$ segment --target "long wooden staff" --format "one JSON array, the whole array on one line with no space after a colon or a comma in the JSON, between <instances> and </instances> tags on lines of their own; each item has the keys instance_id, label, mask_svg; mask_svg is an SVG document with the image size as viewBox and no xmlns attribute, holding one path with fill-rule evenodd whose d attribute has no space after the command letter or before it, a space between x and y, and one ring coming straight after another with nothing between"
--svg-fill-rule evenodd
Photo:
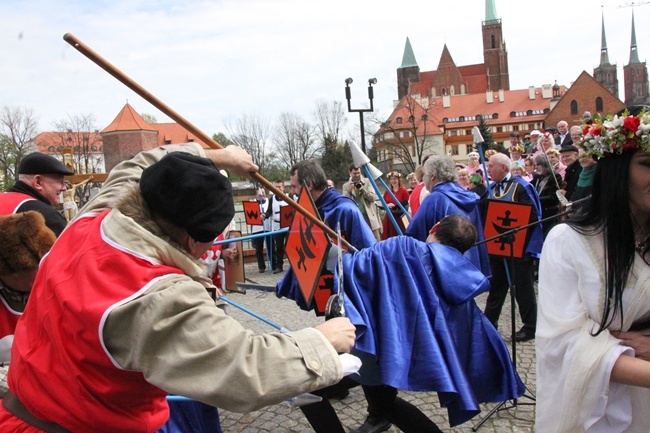
<instances>
[{"instance_id":1,"label":"long wooden staff","mask_svg":"<svg viewBox=\"0 0 650 433\"><path fill-rule=\"evenodd\" d=\"M107 72L153 105L165 114L206 143L212 148L217 149L224 149L217 142L160 100L101 56L69 32L62 37L68 43L85 56ZM262 184L279 196L290 205L325 232L333 239L337 239L337 233L325 224L317 217L313 215L262 176L256 172L250 172L250 177ZM357 250L351 245L343 239L343 243L352 251Z\"/></svg>"}]
</instances>

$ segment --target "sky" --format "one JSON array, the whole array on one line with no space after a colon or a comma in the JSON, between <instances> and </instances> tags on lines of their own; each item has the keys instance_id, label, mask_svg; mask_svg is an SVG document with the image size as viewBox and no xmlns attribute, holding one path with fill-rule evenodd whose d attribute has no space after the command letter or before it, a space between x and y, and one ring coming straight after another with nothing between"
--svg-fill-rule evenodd
<instances>
[{"instance_id":1,"label":"sky","mask_svg":"<svg viewBox=\"0 0 650 433\"><path fill-rule=\"evenodd\" d=\"M379 118L388 118L397 95L396 75L408 36L421 71L436 70L445 42L457 66L483 62L481 24L485 17L485 0L459 0L444 2L433 0L333 0L316 2L307 0L1 0L0 5L0 107L21 107L33 110L41 131L55 131L54 123L75 116L94 114L98 130L109 125L127 101L139 113L152 114L161 123L170 119L66 43L62 36L69 32L205 133L227 132L227 125L247 113L261 117L273 124L281 113L290 112L312 122L316 100L339 101L345 106L345 78L351 77L352 108L368 107L367 79L376 78L374 108ZM623 65L629 62L632 10L634 10L639 59L650 60L650 0L637 0L633 9L629 0L495 0L508 52L511 90L555 83L569 86L584 69L591 74L600 61L601 17L604 12L609 62L618 64L619 98L624 99ZM350 112L348 126L351 138L358 134L359 114Z\"/></svg>"}]
</instances>

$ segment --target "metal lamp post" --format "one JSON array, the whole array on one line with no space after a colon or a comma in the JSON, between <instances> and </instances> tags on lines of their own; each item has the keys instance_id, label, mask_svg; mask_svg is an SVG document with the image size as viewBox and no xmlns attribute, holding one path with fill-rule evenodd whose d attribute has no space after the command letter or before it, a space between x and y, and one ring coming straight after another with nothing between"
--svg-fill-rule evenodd
<instances>
[{"instance_id":1,"label":"metal lamp post","mask_svg":"<svg viewBox=\"0 0 650 433\"><path fill-rule=\"evenodd\" d=\"M364 120L363 113L368 112L373 112L373 102L374 94L372 85L377 83L377 78L370 78L368 81L368 96L370 103L370 108L360 109L351 109L351 90L349 86L353 82L353 78L348 78L344 80L346 85L345 90L348 109L348 112L358 112L360 119L361 141L361 148L364 154L366 153L365 133L364 124Z\"/></svg>"}]
</instances>

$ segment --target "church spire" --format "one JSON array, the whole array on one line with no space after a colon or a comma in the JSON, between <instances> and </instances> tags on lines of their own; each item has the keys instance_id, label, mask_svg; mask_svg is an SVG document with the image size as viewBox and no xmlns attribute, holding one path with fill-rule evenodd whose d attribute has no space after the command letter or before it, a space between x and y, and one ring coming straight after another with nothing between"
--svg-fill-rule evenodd
<instances>
[{"instance_id":1,"label":"church spire","mask_svg":"<svg viewBox=\"0 0 650 433\"><path fill-rule=\"evenodd\" d=\"M601 51L601 57L600 64L601 66L605 66L610 64L608 56L608 52L607 47L605 30L604 19L604 13L602 13L602 28Z\"/></svg>"},{"instance_id":2,"label":"church spire","mask_svg":"<svg viewBox=\"0 0 650 433\"><path fill-rule=\"evenodd\" d=\"M418 66L411 46L409 38L407 37L404 50L402 62L400 68L405 68L409 67Z\"/></svg>"},{"instance_id":3,"label":"church spire","mask_svg":"<svg viewBox=\"0 0 650 433\"><path fill-rule=\"evenodd\" d=\"M485 7L485 21L487 22L494 21L498 19L497 16L496 8L494 0L486 0Z\"/></svg>"},{"instance_id":4,"label":"church spire","mask_svg":"<svg viewBox=\"0 0 650 433\"><path fill-rule=\"evenodd\" d=\"M632 27L631 38L630 57L629 64L635 64L640 63L638 55L636 39L635 31L634 14L632 10Z\"/></svg>"}]
</instances>

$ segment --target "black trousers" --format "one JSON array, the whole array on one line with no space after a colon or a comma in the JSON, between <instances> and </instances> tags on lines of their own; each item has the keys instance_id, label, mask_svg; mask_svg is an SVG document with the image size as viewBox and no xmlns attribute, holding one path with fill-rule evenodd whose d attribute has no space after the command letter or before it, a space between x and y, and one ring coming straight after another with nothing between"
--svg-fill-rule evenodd
<instances>
[{"instance_id":1,"label":"black trousers","mask_svg":"<svg viewBox=\"0 0 650 433\"><path fill-rule=\"evenodd\" d=\"M264 252L264 244L266 239L267 251L271 252L270 243L270 236L262 237L252 239L251 242L255 250L259 270L266 270L266 260L267 258Z\"/></svg>"},{"instance_id":2,"label":"black trousers","mask_svg":"<svg viewBox=\"0 0 650 433\"><path fill-rule=\"evenodd\" d=\"M385 385L362 387L368 403L368 410L369 414L381 419L386 419L405 433L442 433L438 426L415 406L397 396L398 389ZM342 391L360 385L356 382L346 377L338 384L313 392L323 397L323 401L300 407L316 433L346 433L328 399Z\"/></svg>"},{"instance_id":3,"label":"black trousers","mask_svg":"<svg viewBox=\"0 0 650 433\"><path fill-rule=\"evenodd\" d=\"M283 269L283 263L285 252L285 243L286 233L280 233L272 236L273 242L272 266L273 270L278 269Z\"/></svg>"},{"instance_id":4,"label":"black trousers","mask_svg":"<svg viewBox=\"0 0 650 433\"><path fill-rule=\"evenodd\" d=\"M536 299L534 289L533 264L533 260L529 258L514 259L514 271L511 267L511 261L509 257L490 256L490 262L492 274L490 281L491 286L487 300L484 313L496 328L509 288L509 284L505 266L507 263L510 279L515 283L515 297L518 307L524 330L534 333L536 329L537 309Z\"/></svg>"}]
</instances>

